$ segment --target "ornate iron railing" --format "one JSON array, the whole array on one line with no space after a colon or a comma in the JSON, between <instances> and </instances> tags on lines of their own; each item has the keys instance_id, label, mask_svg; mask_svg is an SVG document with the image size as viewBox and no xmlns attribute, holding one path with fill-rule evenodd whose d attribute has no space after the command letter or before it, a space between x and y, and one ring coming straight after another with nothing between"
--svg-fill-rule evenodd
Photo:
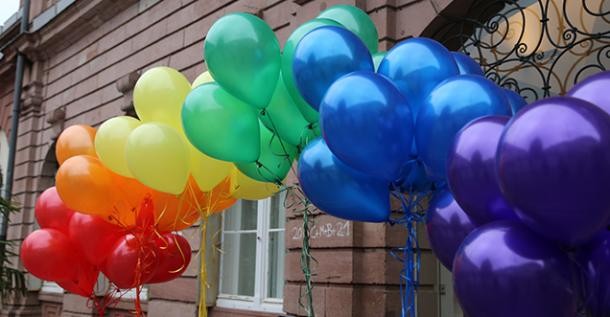
<instances>
[{"instance_id":1,"label":"ornate iron railing","mask_svg":"<svg viewBox=\"0 0 610 317\"><path fill-rule=\"evenodd\" d=\"M459 15L445 14L441 17L447 21L431 35L451 48L456 48L468 54L481 64L487 77L500 85L517 91L530 102L551 95L563 94L575 83L593 73L610 68L610 0L476 0L464 1L467 10Z\"/></svg>"}]
</instances>

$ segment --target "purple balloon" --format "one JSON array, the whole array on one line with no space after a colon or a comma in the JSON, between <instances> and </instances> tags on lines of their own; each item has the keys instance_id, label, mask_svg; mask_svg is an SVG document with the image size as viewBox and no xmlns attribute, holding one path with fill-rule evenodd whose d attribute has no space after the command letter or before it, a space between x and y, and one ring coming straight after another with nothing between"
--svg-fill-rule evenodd
<instances>
[{"instance_id":1,"label":"purple balloon","mask_svg":"<svg viewBox=\"0 0 610 317\"><path fill-rule=\"evenodd\" d=\"M506 199L513 205L520 219L533 229L547 237L570 246L578 245L585 242L607 225L610 218L610 196L608 192L610 185L610 117L599 108L583 100L567 97L553 97L534 103L520 111L508 124L498 146L497 163L499 182Z\"/></svg>"},{"instance_id":2,"label":"purple balloon","mask_svg":"<svg viewBox=\"0 0 610 317\"><path fill-rule=\"evenodd\" d=\"M478 228L467 237L456 254L453 264L454 290L466 315L472 317L573 317L577 314L577 294L573 287L573 276L568 257L553 244L536 235L519 222L499 221Z\"/></svg>"},{"instance_id":3,"label":"purple balloon","mask_svg":"<svg viewBox=\"0 0 610 317\"><path fill-rule=\"evenodd\" d=\"M460 245L467 235L474 230L476 226L456 202L449 191L447 190L438 193L430 203L428 211L426 224L428 239L435 254L441 262L447 269L451 270L454 257Z\"/></svg>"},{"instance_id":4,"label":"purple balloon","mask_svg":"<svg viewBox=\"0 0 610 317\"><path fill-rule=\"evenodd\" d=\"M511 118L506 116L487 116L472 121L457 134L449 156L447 172L449 185L456 200L468 215L479 225L498 220L518 220L517 216L504 198L499 188L496 172L496 149L505 126Z\"/></svg>"},{"instance_id":5,"label":"purple balloon","mask_svg":"<svg viewBox=\"0 0 610 317\"><path fill-rule=\"evenodd\" d=\"M605 231L601 233L579 254L582 258L582 267L584 271L585 291L584 302L591 317L605 317L610 316L610 232Z\"/></svg>"},{"instance_id":6,"label":"purple balloon","mask_svg":"<svg viewBox=\"0 0 610 317\"><path fill-rule=\"evenodd\" d=\"M604 71L591 76L580 82L571 89L568 93L569 96L585 100L603 109L606 113L610 114L610 95L608 91L610 87L610 71Z\"/></svg>"}]
</instances>

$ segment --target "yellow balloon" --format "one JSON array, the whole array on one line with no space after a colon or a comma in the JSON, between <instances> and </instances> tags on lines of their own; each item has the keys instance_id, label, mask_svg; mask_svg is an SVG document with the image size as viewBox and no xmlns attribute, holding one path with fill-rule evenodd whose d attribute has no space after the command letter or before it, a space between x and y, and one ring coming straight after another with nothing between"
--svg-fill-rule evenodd
<instances>
[{"instance_id":1,"label":"yellow balloon","mask_svg":"<svg viewBox=\"0 0 610 317\"><path fill-rule=\"evenodd\" d=\"M263 182L252 179L240 172L237 168L233 167L231 174L231 195L234 197L239 199L256 200L264 199L272 196L280 190L279 186L273 183Z\"/></svg>"},{"instance_id":2,"label":"yellow balloon","mask_svg":"<svg viewBox=\"0 0 610 317\"><path fill-rule=\"evenodd\" d=\"M133 130L141 124L140 120L127 116L118 116L105 121L99 128L95 138L95 149L98 157L103 164L112 171L120 175L133 178L128 168L125 153L125 149L128 137Z\"/></svg>"},{"instance_id":3,"label":"yellow balloon","mask_svg":"<svg viewBox=\"0 0 610 317\"><path fill-rule=\"evenodd\" d=\"M208 71L204 71L206 72L201 73L193 82L191 86L192 89L196 88L198 86L206 83L213 82L214 80L211 75Z\"/></svg>"},{"instance_id":4,"label":"yellow balloon","mask_svg":"<svg viewBox=\"0 0 610 317\"><path fill-rule=\"evenodd\" d=\"M188 143L190 150L190 172L200 190L204 192L210 191L220 183L224 179L230 175L233 165L232 163L215 159L208 156L202 153Z\"/></svg>"},{"instance_id":5,"label":"yellow balloon","mask_svg":"<svg viewBox=\"0 0 610 317\"><path fill-rule=\"evenodd\" d=\"M155 67L148 70L140 76L134 88L133 98L134 106L139 118L144 122L159 122L167 124L175 128L179 131L182 131L181 111L183 102L191 89L190 84L185 76L176 70L168 67Z\"/></svg>"},{"instance_id":6,"label":"yellow balloon","mask_svg":"<svg viewBox=\"0 0 610 317\"><path fill-rule=\"evenodd\" d=\"M174 194L180 194L184 189L188 179L190 167L189 149L182 136L174 129L167 125L159 123L144 123L132 131L128 138L126 149L126 158L129 170L134 177L147 186L162 192Z\"/></svg>"}]
</instances>

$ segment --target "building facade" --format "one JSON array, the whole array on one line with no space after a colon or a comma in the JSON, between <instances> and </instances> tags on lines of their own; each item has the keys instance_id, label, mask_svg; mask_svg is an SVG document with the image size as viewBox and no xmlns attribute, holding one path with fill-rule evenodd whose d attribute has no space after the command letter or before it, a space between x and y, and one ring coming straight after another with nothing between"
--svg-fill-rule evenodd
<instances>
[{"instance_id":1,"label":"building facade","mask_svg":"<svg viewBox=\"0 0 610 317\"><path fill-rule=\"evenodd\" d=\"M151 67L165 65L178 69L191 80L204 71L202 48L206 33L216 20L227 13L241 11L255 14L267 21L282 44L294 29L332 5L342 3L358 6L369 14L378 28L380 50L384 51L403 39L420 35L442 38L454 50L465 43L451 36L473 31L449 27L456 22L449 17L465 17L471 14L483 21L503 8L492 7L489 12L474 5L482 1L467 0L58 0L32 0L29 14L29 32L19 35L19 12L0 29L0 165L6 176L7 136L12 128L10 124L15 74L15 57L18 51L26 56L14 171L13 198L22 210L12 216L7 238L18 243L36 228L33 209L38 194L53 184L58 165L54 153L54 143L62 129L73 124L89 124L96 127L110 117L125 114L133 115L132 91L139 74ZM285 197L279 195L264 201L243 201L212 221L207 240L209 279L207 302L211 316L305 316L305 286L300 264L303 233L301 213L294 208L284 208ZM389 250L404 245L406 233L403 227L378 224L348 222L316 211L311 236L313 295L315 316L400 316L399 273L402 265L392 257ZM171 282L146 286L143 299L148 316L193 316L197 313L199 228L195 226L184 231L193 248L194 259L183 276ZM90 316L94 311L86 299L67 293L57 286L28 276L28 296L3 299L1 316ZM422 269L417 301L419 317L452 317L461 315L451 292L450 273L440 267L425 240L421 227ZM128 294L108 312L110 316L129 316L134 294Z\"/></svg>"}]
</instances>

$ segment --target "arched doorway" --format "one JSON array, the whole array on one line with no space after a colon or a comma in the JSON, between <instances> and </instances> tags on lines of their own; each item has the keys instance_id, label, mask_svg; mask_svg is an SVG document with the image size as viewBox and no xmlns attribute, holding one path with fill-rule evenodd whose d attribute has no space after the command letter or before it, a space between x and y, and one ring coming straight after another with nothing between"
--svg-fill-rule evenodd
<instances>
[{"instance_id":1,"label":"arched doorway","mask_svg":"<svg viewBox=\"0 0 610 317\"><path fill-rule=\"evenodd\" d=\"M577 82L594 73L610 68L610 1L600 0L456 0L435 19L424 33L439 40L453 50L460 50L468 54L481 64L488 78L505 87L517 91L530 102L546 97L563 94Z\"/></svg>"},{"instance_id":2,"label":"arched doorway","mask_svg":"<svg viewBox=\"0 0 610 317\"><path fill-rule=\"evenodd\" d=\"M59 167L59 164L56 158L55 151L55 142L53 142L47 151L41 169L37 187L36 189L37 193L41 193L48 188L55 185L55 175ZM63 294L64 290L56 283L47 281L42 282L41 292L53 294ZM59 311L61 306L56 304L42 302L42 308L43 312Z\"/></svg>"}]
</instances>

